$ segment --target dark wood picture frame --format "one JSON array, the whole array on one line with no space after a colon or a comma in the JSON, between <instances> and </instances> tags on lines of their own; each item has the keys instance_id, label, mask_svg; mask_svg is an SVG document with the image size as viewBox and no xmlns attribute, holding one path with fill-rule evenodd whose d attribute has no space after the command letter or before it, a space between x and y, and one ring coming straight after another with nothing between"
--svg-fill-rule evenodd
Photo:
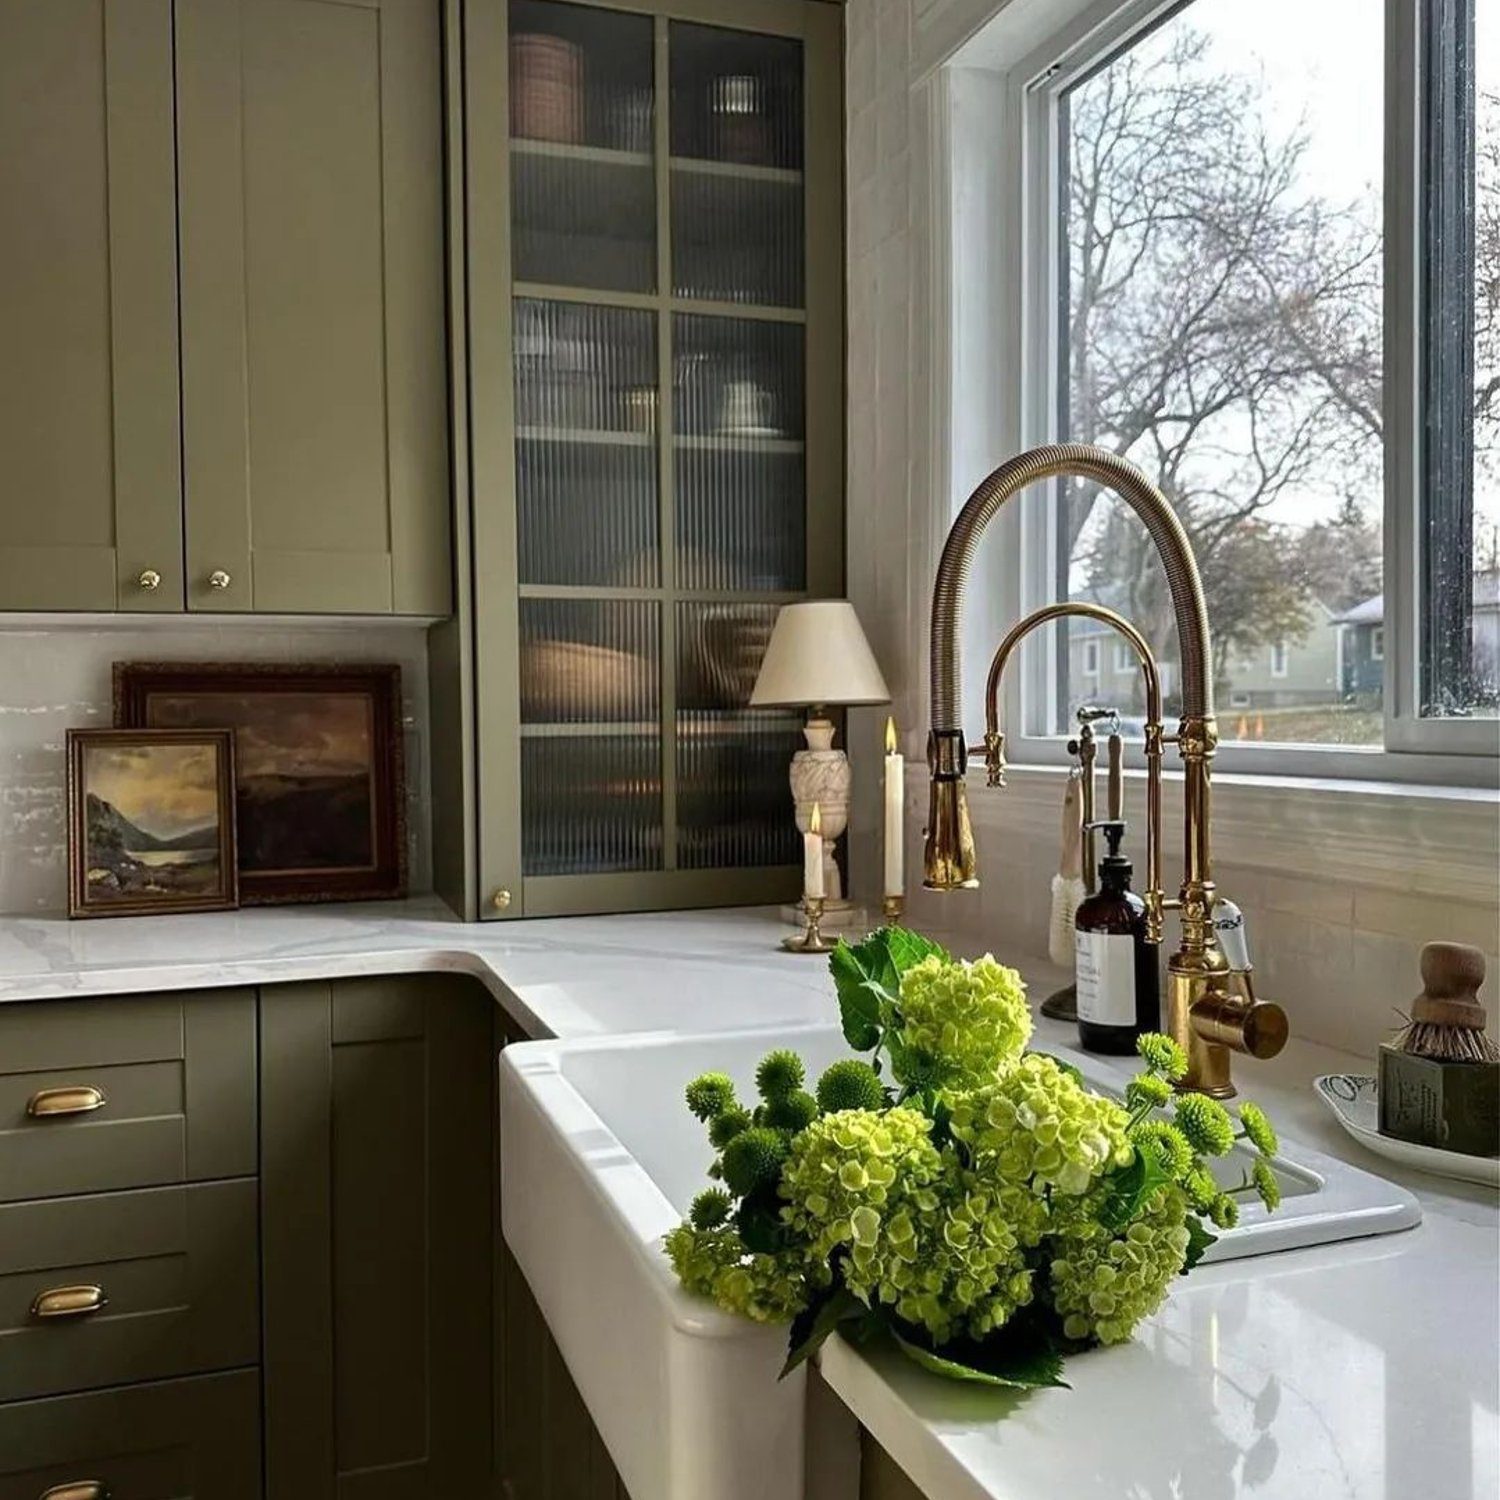
<instances>
[{"instance_id":1,"label":"dark wood picture frame","mask_svg":"<svg viewBox=\"0 0 1500 1500\"><path fill-rule=\"evenodd\" d=\"M68 913L71 919L229 910L239 905L236 829L234 737L230 731L217 729L70 729L66 730L68 889ZM169 890L104 896L91 891L90 872L98 867L91 855L88 801L90 790L89 752L98 749L159 748L193 746L208 748L215 760L215 855L218 877L214 887L200 894ZM134 825L138 813L109 804L109 815L118 830L119 820L151 841L152 850L166 851L173 843ZM107 872L117 886L124 870L142 870L139 848L133 856L125 851L134 846L115 844L117 869Z\"/></svg>"},{"instance_id":2,"label":"dark wood picture frame","mask_svg":"<svg viewBox=\"0 0 1500 1500\"><path fill-rule=\"evenodd\" d=\"M239 733L237 794L241 866L240 891L242 905L394 899L406 895L407 873L406 791L401 716L400 666L389 664L118 662L114 663L114 718L119 727L155 727L165 715L165 701L205 697L253 700L256 696L361 697L368 701L368 769L363 781L368 790L368 858L358 863L317 862L300 867L293 862L278 868L256 868L256 851L268 826L267 802L247 790L257 771L252 728L240 722L230 726ZM312 788L287 801L284 817L301 824L318 805Z\"/></svg>"}]
</instances>

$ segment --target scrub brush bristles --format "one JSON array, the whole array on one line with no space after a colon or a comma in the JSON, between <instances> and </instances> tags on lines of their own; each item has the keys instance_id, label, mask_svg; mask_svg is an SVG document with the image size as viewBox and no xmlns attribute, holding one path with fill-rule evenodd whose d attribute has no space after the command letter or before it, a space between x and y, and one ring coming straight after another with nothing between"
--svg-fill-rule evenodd
<instances>
[{"instance_id":1,"label":"scrub brush bristles","mask_svg":"<svg viewBox=\"0 0 1500 1500\"><path fill-rule=\"evenodd\" d=\"M1409 1022L1392 1038L1391 1047L1406 1053L1442 1061L1480 1063L1500 1061L1500 1049L1486 1031L1486 1013L1476 994L1485 979L1486 967L1483 951L1466 945L1447 943L1428 943L1421 952L1421 968L1425 992L1414 1002Z\"/></svg>"}]
</instances>

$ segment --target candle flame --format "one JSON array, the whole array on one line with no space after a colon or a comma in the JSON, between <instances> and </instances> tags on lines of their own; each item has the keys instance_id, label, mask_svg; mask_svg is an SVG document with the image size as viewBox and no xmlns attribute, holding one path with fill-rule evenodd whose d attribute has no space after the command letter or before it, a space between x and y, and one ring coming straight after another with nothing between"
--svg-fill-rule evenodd
<instances>
[{"instance_id":1,"label":"candle flame","mask_svg":"<svg viewBox=\"0 0 1500 1500\"><path fill-rule=\"evenodd\" d=\"M885 730L885 748L887 754L894 754L898 746L897 732L893 717L888 717Z\"/></svg>"},{"instance_id":2,"label":"candle flame","mask_svg":"<svg viewBox=\"0 0 1500 1500\"><path fill-rule=\"evenodd\" d=\"M815 800L809 821L809 832L816 834L821 834L821 817L820 804Z\"/></svg>"}]
</instances>

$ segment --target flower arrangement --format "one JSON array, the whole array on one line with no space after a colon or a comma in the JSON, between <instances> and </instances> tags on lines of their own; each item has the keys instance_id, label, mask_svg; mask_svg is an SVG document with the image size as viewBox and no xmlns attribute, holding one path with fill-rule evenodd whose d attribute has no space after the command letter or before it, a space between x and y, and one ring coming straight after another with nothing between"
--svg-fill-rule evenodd
<instances>
[{"instance_id":1,"label":"flower arrangement","mask_svg":"<svg viewBox=\"0 0 1500 1500\"><path fill-rule=\"evenodd\" d=\"M1254 1193L1274 1210L1280 1190L1268 1160L1278 1145L1265 1113L1247 1102L1234 1118L1217 1100L1172 1090L1188 1061L1175 1041L1154 1033L1139 1040L1144 1071L1127 1085L1122 1103L1091 1091L1071 1064L1026 1048L1033 1026L1019 974L989 956L963 963L916 933L888 926L856 945L840 942L831 957L845 1039L858 1055L832 1064L810 1089L802 1059L790 1050L772 1050L756 1069L756 1102L742 1102L726 1074L706 1073L686 1086L687 1106L706 1126L716 1157L686 1220L666 1237L665 1250L684 1287L754 1321L792 1323L786 1372L798 1366L837 1327L863 1339L883 1331L917 1362L950 1377L1021 1387L1060 1385L1063 1356L1085 1348L1124 1341L1161 1303L1173 1278L1193 1268L1220 1229L1237 1223L1239 1197ZM1224 1189L1208 1165L1243 1139L1257 1155L1241 1183Z\"/></svg>"}]
</instances>

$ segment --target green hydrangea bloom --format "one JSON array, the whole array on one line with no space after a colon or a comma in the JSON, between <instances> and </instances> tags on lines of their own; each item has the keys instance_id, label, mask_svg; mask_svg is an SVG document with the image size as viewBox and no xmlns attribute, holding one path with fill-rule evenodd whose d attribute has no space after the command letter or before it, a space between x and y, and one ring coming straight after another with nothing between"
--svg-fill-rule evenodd
<instances>
[{"instance_id":1,"label":"green hydrangea bloom","mask_svg":"<svg viewBox=\"0 0 1500 1500\"><path fill-rule=\"evenodd\" d=\"M1137 1052L1152 1072L1160 1074L1169 1080L1176 1081L1185 1076L1188 1066L1188 1060L1185 1052L1175 1040L1161 1033L1145 1033L1137 1039Z\"/></svg>"},{"instance_id":2,"label":"green hydrangea bloom","mask_svg":"<svg viewBox=\"0 0 1500 1500\"><path fill-rule=\"evenodd\" d=\"M1240 1121L1246 1135L1257 1149L1265 1156L1275 1156L1279 1148L1277 1133L1262 1109L1251 1101L1240 1105L1239 1113Z\"/></svg>"},{"instance_id":3,"label":"green hydrangea bloom","mask_svg":"<svg viewBox=\"0 0 1500 1500\"><path fill-rule=\"evenodd\" d=\"M1124 1232L1111 1235L1081 1205L1066 1211L1050 1243L1052 1254L1050 1277L1053 1299L1067 1337L1079 1340L1098 1339L1107 1345L1127 1340L1141 1320L1157 1311L1172 1280L1180 1273L1187 1253L1186 1200L1178 1187L1169 1184L1158 1190Z\"/></svg>"},{"instance_id":4,"label":"green hydrangea bloom","mask_svg":"<svg viewBox=\"0 0 1500 1500\"><path fill-rule=\"evenodd\" d=\"M954 1098L950 1125L955 1136L969 1148L974 1169L989 1180L1054 1188L1065 1195L1083 1194L1100 1174L1132 1161L1132 1148L1126 1137L1127 1114L1116 1102L1090 1092L1050 1057L1029 1053L988 1086Z\"/></svg>"},{"instance_id":5,"label":"green hydrangea bloom","mask_svg":"<svg viewBox=\"0 0 1500 1500\"><path fill-rule=\"evenodd\" d=\"M801 1089L805 1075L803 1060L794 1052L788 1049L778 1049L766 1054L756 1069L756 1085L762 1097L768 1104L782 1099Z\"/></svg>"},{"instance_id":6,"label":"green hydrangea bloom","mask_svg":"<svg viewBox=\"0 0 1500 1500\"><path fill-rule=\"evenodd\" d=\"M817 1086L817 1102L825 1112L832 1113L848 1110L880 1110L886 1103L883 1085L871 1066L861 1059L846 1059L833 1064L822 1074Z\"/></svg>"},{"instance_id":7,"label":"green hydrangea bloom","mask_svg":"<svg viewBox=\"0 0 1500 1500\"><path fill-rule=\"evenodd\" d=\"M729 1190L739 1196L745 1196L761 1188L773 1186L780 1176L787 1149L785 1137L777 1130L757 1125L740 1133L726 1145L721 1158L723 1179Z\"/></svg>"},{"instance_id":8,"label":"green hydrangea bloom","mask_svg":"<svg viewBox=\"0 0 1500 1500\"><path fill-rule=\"evenodd\" d=\"M698 1193L690 1206L689 1219L692 1226L699 1230L707 1230L719 1227L727 1221L733 1209L733 1200L722 1189L710 1188Z\"/></svg>"},{"instance_id":9,"label":"green hydrangea bloom","mask_svg":"<svg viewBox=\"0 0 1500 1500\"><path fill-rule=\"evenodd\" d=\"M1251 1174L1252 1184L1268 1211L1274 1212L1280 1205L1282 1195L1280 1184L1268 1162L1259 1160L1254 1163Z\"/></svg>"},{"instance_id":10,"label":"green hydrangea bloom","mask_svg":"<svg viewBox=\"0 0 1500 1500\"><path fill-rule=\"evenodd\" d=\"M701 1121L708 1121L735 1105L735 1092L733 1082L727 1075L717 1072L706 1072L689 1083L684 1091L688 1109Z\"/></svg>"},{"instance_id":11,"label":"green hydrangea bloom","mask_svg":"<svg viewBox=\"0 0 1500 1500\"><path fill-rule=\"evenodd\" d=\"M664 1247L679 1280L689 1291L709 1297L729 1312L760 1322L788 1322L804 1309L810 1296L807 1279L796 1263L783 1256L748 1253L737 1231L728 1227L701 1229L686 1221L665 1236Z\"/></svg>"},{"instance_id":12,"label":"green hydrangea bloom","mask_svg":"<svg viewBox=\"0 0 1500 1500\"><path fill-rule=\"evenodd\" d=\"M804 1090L798 1089L788 1094L775 1099L765 1106L763 1119L765 1124L779 1130L795 1134L805 1128L819 1113L819 1103Z\"/></svg>"},{"instance_id":13,"label":"green hydrangea bloom","mask_svg":"<svg viewBox=\"0 0 1500 1500\"><path fill-rule=\"evenodd\" d=\"M901 979L900 994L904 1049L928 1055L939 1063L945 1085L952 1089L974 1088L992 1081L1001 1067L1019 1057L1033 1029L1020 974L987 955L971 963L931 955L905 972Z\"/></svg>"},{"instance_id":14,"label":"green hydrangea bloom","mask_svg":"<svg viewBox=\"0 0 1500 1500\"><path fill-rule=\"evenodd\" d=\"M714 1116L709 1122L709 1139L714 1146L721 1150L736 1136L745 1130L749 1129L753 1122L750 1112L742 1107L733 1106Z\"/></svg>"},{"instance_id":15,"label":"green hydrangea bloom","mask_svg":"<svg viewBox=\"0 0 1500 1500\"><path fill-rule=\"evenodd\" d=\"M1174 1121L1194 1150L1208 1156L1222 1156L1232 1148L1235 1136L1233 1123L1226 1109L1217 1101L1202 1094L1190 1093L1179 1097L1174 1110Z\"/></svg>"},{"instance_id":16,"label":"green hydrangea bloom","mask_svg":"<svg viewBox=\"0 0 1500 1500\"><path fill-rule=\"evenodd\" d=\"M1130 1132L1130 1139L1138 1148L1152 1151L1166 1174L1175 1181L1181 1182L1194 1167L1195 1161L1193 1150L1183 1132L1174 1125L1163 1120L1149 1120L1136 1125Z\"/></svg>"},{"instance_id":17,"label":"green hydrangea bloom","mask_svg":"<svg viewBox=\"0 0 1500 1500\"><path fill-rule=\"evenodd\" d=\"M1150 1072L1132 1078L1125 1088L1125 1103L1127 1108L1133 1110L1143 1107L1162 1108L1166 1106L1173 1092L1169 1083L1163 1078Z\"/></svg>"}]
</instances>

